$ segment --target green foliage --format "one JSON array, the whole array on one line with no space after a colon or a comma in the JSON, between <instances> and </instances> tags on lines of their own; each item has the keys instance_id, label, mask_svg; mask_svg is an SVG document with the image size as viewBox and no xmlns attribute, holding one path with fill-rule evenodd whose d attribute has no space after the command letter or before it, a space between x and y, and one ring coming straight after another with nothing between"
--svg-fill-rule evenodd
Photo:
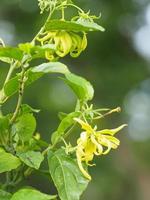
<instances>
[{"instance_id":1,"label":"green foliage","mask_svg":"<svg viewBox=\"0 0 150 200\"><path fill-rule=\"evenodd\" d=\"M22 104L20 110L21 114L32 113L38 113L41 111L39 109L35 109L30 106L26 104Z\"/></svg>"},{"instance_id":2,"label":"green foliage","mask_svg":"<svg viewBox=\"0 0 150 200\"><path fill-rule=\"evenodd\" d=\"M51 21L47 22L46 26L46 30L49 31L64 30L69 31L73 31L77 32L86 31L86 32L91 31L104 31L105 29L99 25L93 22L85 21L87 20L81 21L82 20L74 21L67 21L53 20L49 20Z\"/></svg>"},{"instance_id":3,"label":"green foliage","mask_svg":"<svg viewBox=\"0 0 150 200\"><path fill-rule=\"evenodd\" d=\"M0 162L0 173L1 173L5 172L10 171L17 168L21 165L21 163L19 159L20 158L18 158L10 153L5 152L5 150L1 148L0 149L0 159L1 157Z\"/></svg>"},{"instance_id":4,"label":"green foliage","mask_svg":"<svg viewBox=\"0 0 150 200\"><path fill-rule=\"evenodd\" d=\"M49 200L56 199L56 196L50 195L45 194L38 191L34 189L22 189L18 191L12 196L11 200L30 200L28 199L37 200Z\"/></svg>"},{"instance_id":5,"label":"green foliage","mask_svg":"<svg viewBox=\"0 0 150 200\"><path fill-rule=\"evenodd\" d=\"M85 101L92 100L92 99L94 95L94 90L91 84L85 79L81 77L71 73L69 73L65 75L66 77L65 82L69 85L80 100Z\"/></svg>"},{"instance_id":6,"label":"green foliage","mask_svg":"<svg viewBox=\"0 0 150 200\"><path fill-rule=\"evenodd\" d=\"M11 194L5 191L0 189L0 200L10 200L12 196Z\"/></svg>"},{"instance_id":7,"label":"green foliage","mask_svg":"<svg viewBox=\"0 0 150 200\"><path fill-rule=\"evenodd\" d=\"M30 140L32 137L35 131L36 127L36 121L33 115L29 113L25 113L27 114L24 114L17 118L17 119L16 123L13 124L12 129L12 133L13 135L17 135L22 142L26 142Z\"/></svg>"},{"instance_id":8,"label":"green foliage","mask_svg":"<svg viewBox=\"0 0 150 200\"><path fill-rule=\"evenodd\" d=\"M75 112L71 113L67 115L65 115L67 116L63 118L58 127L56 131L53 133L51 138L52 144L56 144L61 138L66 136L68 128L70 128L70 126L71 126L75 123L74 120L75 117L79 117L80 116L80 112Z\"/></svg>"},{"instance_id":9,"label":"green foliage","mask_svg":"<svg viewBox=\"0 0 150 200\"><path fill-rule=\"evenodd\" d=\"M50 44L48 44L41 46L35 45L37 46L35 46L30 43L22 43L24 44L19 44L19 49L23 52L29 55L31 60L41 58L45 58L45 53L46 51L50 51L51 53L55 51L55 46Z\"/></svg>"},{"instance_id":10,"label":"green foliage","mask_svg":"<svg viewBox=\"0 0 150 200\"><path fill-rule=\"evenodd\" d=\"M29 151L21 153L17 153L17 155L23 163L24 163L28 166L32 168L34 168L38 170L42 161L44 160L44 156L39 152Z\"/></svg>"},{"instance_id":11,"label":"green foliage","mask_svg":"<svg viewBox=\"0 0 150 200\"><path fill-rule=\"evenodd\" d=\"M31 84L35 81L40 78L45 74L50 73L58 73L65 74L69 72L68 68L63 63L55 62L52 62L48 63L44 63L40 65L33 67L27 70L25 74L26 79L25 86L27 86ZM8 96L9 97L16 93L19 89L19 82L21 74L19 73L17 76L9 80L4 86L4 95Z\"/></svg>"},{"instance_id":12,"label":"green foliage","mask_svg":"<svg viewBox=\"0 0 150 200\"><path fill-rule=\"evenodd\" d=\"M1 145L5 144L9 136L9 130L8 132L9 126L9 120L8 116L0 116L0 145Z\"/></svg>"},{"instance_id":13,"label":"green foliage","mask_svg":"<svg viewBox=\"0 0 150 200\"><path fill-rule=\"evenodd\" d=\"M22 60L23 56L23 52L21 52L18 48L8 47L0 47L0 58L5 58L14 59L20 61Z\"/></svg>"},{"instance_id":14,"label":"green foliage","mask_svg":"<svg viewBox=\"0 0 150 200\"><path fill-rule=\"evenodd\" d=\"M67 67L67 66L62 63L56 62L51 62L49 63L45 63L38 66L32 68L31 71L32 72L36 74L37 73L44 73L42 74L51 73L60 73L65 74L69 72L68 68Z\"/></svg>"},{"instance_id":15,"label":"green foliage","mask_svg":"<svg viewBox=\"0 0 150 200\"><path fill-rule=\"evenodd\" d=\"M9 97L10 96L17 92L19 89L19 75L17 75L17 76L11 79L5 84L4 89L4 94Z\"/></svg>"},{"instance_id":16,"label":"green foliage","mask_svg":"<svg viewBox=\"0 0 150 200\"><path fill-rule=\"evenodd\" d=\"M88 180L84 177L83 176L78 167L76 160L75 160L68 155L62 150L59 150L55 152L50 151L48 152L48 156L49 170L56 187L57 187L58 192L61 200L79 200L80 196L86 188L88 184Z\"/></svg>"}]
</instances>

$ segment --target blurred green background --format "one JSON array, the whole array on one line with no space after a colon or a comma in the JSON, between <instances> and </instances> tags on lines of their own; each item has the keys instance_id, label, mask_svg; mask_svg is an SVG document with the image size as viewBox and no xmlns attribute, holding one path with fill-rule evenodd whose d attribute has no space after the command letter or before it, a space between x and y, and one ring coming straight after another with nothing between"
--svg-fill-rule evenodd
<instances>
[{"instance_id":1,"label":"blurred green background","mask_svg":"<svg viewBox=\"0 0 150 200\"><path fill-rule=\"evenodd\" d=\"M113 107L122 106L122 114L115 114L100 122L99 126L103 128L106 127L115 127L123 123L128 123L128 128L124 129L118 136L121 141L121 145L117 151L112 151L108 156L96 158L96 167L91 168L89 172L93 175L93 179L87 190L82 197L82 200L146 200L150 200L150 107L150 80L149 76L150 64L150 4L149 0L80 0L74 1L88 11L89 9L95 14L102 13L102 18L97 21L106 28L106 33L90 33L88 36L89 41L87 50L77 59L66 58L61 60L68 65L72 71L85 77L92 82L95 88L95 97L94 102L97 107ZM40 108L41 112L36 116L39 123L38 130L47 141L50 141L50 134L54 131L57 126L59 121L57 115L58 111L70 112L74 108L75 102L75 97L68 87L65 86L62 81L55 76L48 75L35 83L26 90L24 101L35 108ZM45 18L40 15L36 0L0 0L0 37L3 38L7 45L16 45L20 42L29 42L39 29ZM45 192L55 192L55 190L49 183L47 178L35 173L27 182ZM1 85L8 70L8 66L0 62L0 85ZM14 96L5 106L5 112L14 111L13 103L17 100Z\"/></svg>"}]
</instances>

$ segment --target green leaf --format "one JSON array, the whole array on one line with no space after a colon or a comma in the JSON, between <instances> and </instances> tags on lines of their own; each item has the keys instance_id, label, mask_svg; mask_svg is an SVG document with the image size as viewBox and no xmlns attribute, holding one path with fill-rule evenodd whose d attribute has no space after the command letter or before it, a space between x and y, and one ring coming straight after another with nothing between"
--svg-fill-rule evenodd
<instances>
[{"instance_id":1,"label":"green leaf","mask_svg":"<svg viewBox=\"0 0 150 200\"><path fill-rule=\"evenodd\" d=\"M12 59L5 57L0 57L0 61L7 63L9 63L9 65L12 61Z\"/></svg>"},{"instance_id":2,"label":"green leaf","mask_svg":"<svg viewBox=\"0 0 150 200\"><path fill-rule=\"evenodd\" d=\"M58 114L58 118L61 120L65 118L67 115L67 113L59 112Z\"/></svg>"},{"instance_id":3,"label":"green leaf","mask_svg":"<svg viewBox=\"0 0 150 200\"><path fill-rule=\"evenodd\" d=\"M57 143L62 136L64 136L65 133L69 127L75 123L74 118L79 116L80 114L80 112L73 112L67 115L67 116L63 118L57 129L52 135L51 140L53 144Z\"/></svg>"},{"instance_id":4,"label":"green leaf","mask_svg":"<svg viewBox=\"0 0 150 200\"><path fill-rule=\"evenodd\" d=\"M77 162L64 152L64 150L59 150L55 152L49 151L48 154L48 158L49 170L55 185L58 191L60 199L63 200L79 200L81 195L86 188L88 184L89 181L84 177L83 176L79 169Z\"/></svg>"},{"instance_id":5,"label":"green leaf","mask_svg":"<svg viewBox=\"0 0 150 200\"><path fill-rule=\"evenodd\" d=\"M12 196L11 194L5 191L0 189L0 200L10 200Z\"/></svg>"},{"instance_id":6,"label":"green leaf","mask_svg":"<svg viewBox=\"0 0 150 200\"><path fill-rule=\"evenodd\" d=\"M0 173L1 173L5 172L10 171L17 168L21 165L20 159L11 154L6 152L1 148L0 149Z\"/></svg>"},{"instance_id":7,"label":"green leaf","mask_svg":"<svg viewBox=\"0 0 150 200\"><path fill-rule=\"evenodd\" d=\"M65 21L59 20L55 19L57 20L49 20L51 21L47 22L46 27L45 27L47 31L52 31L61 30L72 31L79 32L86 31L84 32L91 31L104 31L105 29L99 25L93 22L91 22L87 20L71 21Z\"/></svg>"},{"instance_id":8,"label":"green leaf","mask_svg":"<svg viewBox=\"0 0 150 200\"><path fill-rule=\"evenodd\" d=\"M7 141L8 136L9 122L9 118L6 116L0 116L0 144L4 142L6 138Z\"/></svg>"},{"instance_id":9,"label":"green leaf","mask_svg":"<svg viewBox=\"0 0 150 200\"><path fill-rule=\"evenodd\" d=\"M45 63L35 67L30 70L34 73L40 73L38 72L43 73L60 73L65 74L69 72L68 68L63 63L57 62L52 62L48 63Z\"/></svg>"},{"instance_id":10,"label":"green leaf","mask_svg":"<svg viewBox=\"0 0 150 200\"><path fill-rule=\"evenodd\" d=\"M5 96L8 96L9 97L16 93L18 90L19 92L19 84L20 74L16 74L18 75L8 81L5 85L4 88L4 92ZM42 73L34 73L29 70L26 73L27 80L25 84L25 86L31 85L30 84L38 79L42 76Z\"/></svg>"},{"instance_id":11,"label":"green leaf","mask_svg":"<svg viewBox=\"0 0 150 200\"><path fill-rule=\"evenodd\" d=\"M44 75L44 74L49 73L58 73L67 74L69 71L67 67L67 66L62 63L58 62L50 62L48 63L44 63L38 66L34 67L30 69L26 72L27 82L26 80L25 86L27 86L29 85ZM5 95L9 97L10 96L16 93L19 89L19 84L20 74L17 75L17 76L11 79L6 83L4 87L4 91Z\"/></svg>"},{"instance_id":12,"label":"green leaf","mask_svg":"<svg viewBox=\"0 0 150 200\"><path fill-rule=\"evenodd\" d=\"M41 111L39 109L35 109L30 106L27 104L22 104L21 107L21 114L30 113L34 113L32 112L38 113Z\"/></svg>"},{"instance_id":13,"label":"green leaf","mask_svg":"<svg viewBox=\"0 0 150 200\"><path fill-rule=\"evenodd\" d=\"M38 144L40 148L41 147L47 148L49 145L50 144L44 141L45 140L39 139L41 140L36 140L37 146Z\"/></svg>"},{"instance_id":14,"label":"green leaf","mask_svg":"<svg viewBox=\"0 0 150 200\"><path fill-rule=\"evenodd\" d=\"M40 191L33 189L21 189L15 193L12 197L11 200L49 200L54 199L56 200L56 196L54 195L48 195L40 192Z\"/></svg>"},{"instance_id":15,"label":"green leaf","mask_svg":"<svg viewBox=\"0 0 150 200\"><path fill-rule=\"evenodd\" d=\"M19 80L20 76L18 74L17 76L11 79L5 84L4 89L4 93L6 96L10 96L17 92L19 89Z\"/></svg>"},{"instance_id":16,"label":"green leaf","mask_svg":"<svg viewBox=\"0 0 150 200\"><path fill-rule=\"evenodd\" d=\"M93 87L90 82L89 82L85 79L72 73L69 73L65 75L66 77L65 81L70 87L74 92L79 99L85 101L92 100L92 99L94 95L94 91Z\"/></svg>"},{"instance_id":17,"label":"green leaf","mask_svg":"<svg viewBox=\"0 0 150 200\"><path fill-rule=\"evenodd\" d=\"M47 44L42 46L37 46L37 45L35 46L30 43L21 43L23 44L19 44L19 49L24 52L24 53L29 54L32 56L32 59L39 58L45 58L45 52L48 51L53 53L55 49L55 45L51 44Z\"/></svg>"},{"instance_id":18,"label":"green leaf","mask_svg":"<svg viewBox=\"0 0 150 200\"><path fill-rule=\"evenodd\" d=\"M32 151L28 151L28 152L21 153L17 153L17 155L20 159L20 160L26 164L28 166L32 168L34 168L38 170L41 164L44 159L44 156L39 152Z\"/></svg>"},{"instance_id":19,"label":"green leaf","mask_svg":"<svg viewBox=\"0 0 150 200\"><path fill-rule=\"evenodd\" d=\"M0 57L5 58L15 59L16 60L21 61L23 57L23 54L21 50L18 49L20 48L6 47L0 47Z\"/></svg>"},{"instance_id":20,"label":"green leaf","mask_svg":"<svg viewBox=\"0 0 150 200\"><path fill-rule=\"evenodd\" d=\"M33 115L29 113L28 113L21 115L17 120L15 124L13 124L12 129L12 133L13 135L17 134L19 136L20 140L24 142L28 141L32 138L34 131L35 133L36 125L36 121Z\"/></svg>"},{"instance_id":21,"label":"green leaf","mask_svg":"<svg viewBox=\"0 0 150 200\"><path fill-rule=\"evenodd\" d=\"M19 49L25 53L28 54L30 54L31 50L34 46L30 43L22 43L18 45Z\"/></svg>"}]
</instances>

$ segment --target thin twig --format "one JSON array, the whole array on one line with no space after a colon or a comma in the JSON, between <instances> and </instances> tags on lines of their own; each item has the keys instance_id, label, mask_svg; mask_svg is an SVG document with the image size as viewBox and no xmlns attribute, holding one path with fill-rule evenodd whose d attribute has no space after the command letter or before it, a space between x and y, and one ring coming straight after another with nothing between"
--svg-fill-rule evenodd
<instances>
[{"instance_id":1,"label":"thin twig","mask_svg":"<svg viewBox=\"0 0 150 200\"><path fill-rule=\"evenodd\" d=\"M24 90L25 82L24 78L26 77L24 77L25 73L25 68L22 68L22 71L20 80L19 93L17 105L14 113L10 121L11 124L15 121L17 116L19 112L20 107L22 102Z\"/></svg>"}]
</instances>

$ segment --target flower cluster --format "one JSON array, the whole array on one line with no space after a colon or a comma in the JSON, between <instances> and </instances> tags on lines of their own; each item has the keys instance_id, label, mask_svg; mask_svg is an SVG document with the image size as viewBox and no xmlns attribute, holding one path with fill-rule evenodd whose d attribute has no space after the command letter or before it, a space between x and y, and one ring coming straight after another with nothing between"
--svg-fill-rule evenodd
<instances>
[{"instance_id":1,"label":"flower cluster","mask_svg":"<svg viewBox=\"0 0 150 200\"><path fill-rule=\"evenodd\" d=\"M57 2L57 0L38 0L39 3L38 4L40 8L42 14L45 10L47 11L51 10L56 6Z\"/></svg>"},{"instance_id":2,"label":"flower cluster","mask_svg":"<svg viewBox=\"0 0 150 200\"><path fill-rule=\"evenodd\" d=\"M81 37L79 34L73 32L69 32L61 30L62 31L48 31L41 34L37 39L41 44L42 46L47 44L51 44L54 45L56 50L55 51L56 56L63 57L67 55L68 54L73 57L77 57L80 55L82 51L84 51L87 46L87 39L86 34L84 31ZM46 51L45 55L46 59L50 60L50 61L54 59L55 57L55 55L50 51Z\"/></svg>"},{"instance_id":3,"label":"flower cluster","mask_svg":"<svg viewBox=\"0 0 150 200\"><path fill-rule=\"evenodd\" d=\"M88 165L92 165L89 162L93 160L94 156L95 155L99 156L101 155L105 155L109 153L111 149L116 149L120 143L120 142L114 135L126 126L126 124L124 124L114 129L106 129L98 131L97 132L97 127L92 128L87 122L85 122L78 118L74 118L74 120L78 122L81 126L81 127L84 131L81 133L80 137L77 141L76 154L78 165L80 169L83 174L87 179L91 180L91 176L88 173L84 168L83 166L83 162L84 162Z\"/></svg>"}]
</instances>

